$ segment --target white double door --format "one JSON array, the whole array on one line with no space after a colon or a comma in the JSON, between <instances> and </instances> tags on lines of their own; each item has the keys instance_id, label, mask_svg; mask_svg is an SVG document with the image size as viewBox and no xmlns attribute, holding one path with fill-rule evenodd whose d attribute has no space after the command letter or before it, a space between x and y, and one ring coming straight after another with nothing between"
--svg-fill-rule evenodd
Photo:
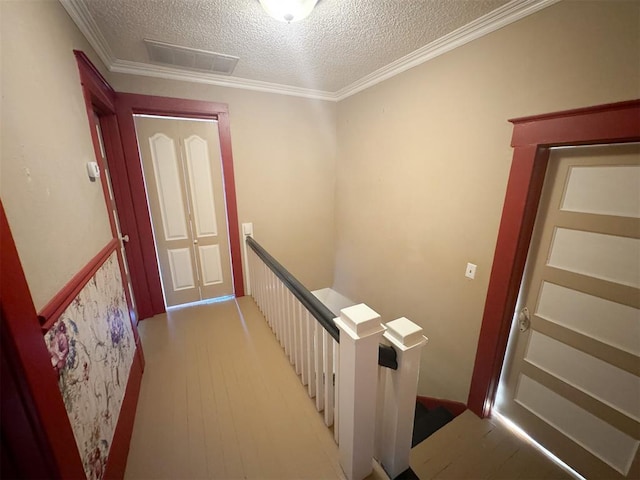
<instances>
[{"instance_id":1,"label":"white double door","mask_svg":"<svg viewBox=\"0 0 640 480\"><path fill-rule=\"evenodd\" d=\"M217 122L158 117L136 116L135 121L139 147L142 159L148 201L153 225L156 250L162 281L166 307L234 294L233 292L225 198L218 127Z\"/></svg>"},{"instance_id":2,"label":"white double door","mask_svg":"<svg viewBox=\"0 0 640 480\"><path fill-rule=\"evenodd\" d=\"M496 407L498 411L517 423L539 442L588 479L640 478L640 145L630 144L556 149L552 151L520 294L520 304L509 348L510 357L505 365Z\"/></svg>"}]
</instances>

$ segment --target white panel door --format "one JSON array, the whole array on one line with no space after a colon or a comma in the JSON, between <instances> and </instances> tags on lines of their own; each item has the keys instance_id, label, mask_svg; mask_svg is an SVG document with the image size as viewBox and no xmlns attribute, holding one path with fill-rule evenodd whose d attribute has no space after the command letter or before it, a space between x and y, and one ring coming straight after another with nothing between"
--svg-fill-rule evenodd
<instances>
[{"instance_id":1,"label":"white panel door","mask_svg":"<svg viewBox=\"0 0 640 480\"><path fill-rule=\"evenodd\" d=\"M521 290L519 310L516 317L496 405L498 411L518 424L538 441L587 478L637 478L640 474L640 224L640 146L636 144L556 149L552 151Z\"/></svg>"},{"instance_id":2,"label":"white panel door","mask_svg":"<svg viewBox=\"0 0 640 480\"><path fill-rule=\"evenodd\" d=\"M154 230L154 237L166 305L171 306L233 294L220 150L217 123L212 121L200 121L158 117L146 117L136 116L136 127L142 160L148 199Z\"/></svg>"}]
</instances>

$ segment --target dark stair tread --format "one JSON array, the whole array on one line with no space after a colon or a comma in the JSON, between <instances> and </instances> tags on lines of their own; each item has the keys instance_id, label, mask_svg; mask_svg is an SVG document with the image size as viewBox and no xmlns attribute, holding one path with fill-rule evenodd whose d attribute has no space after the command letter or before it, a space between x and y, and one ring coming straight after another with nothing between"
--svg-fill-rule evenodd
<instances>
[{"instance_id":1,"label":"dark stair tread","mask_svg":"<svg viewBox=\"0 0 640 480\"><path fill-rule=\"evenodd\" d=\"M425 415L429 412L428 408L421 403L417 401L416 402L415 411L414 422L414 426L416 422L416 419L420 418Z\"/></svg>"},{"instance_id":2,"label":"dark stair tread","mask_svg":"<svg viewBox=\"0 0 640 480\"><path fill-rule=\"evenodd\" d=\"M408 468L408 469L401 473L396 477L392 480L420 480L419 478L411 468Z\"/></svg>"},{"instance_id":3,"label":"dark stair tread","mask_svg":"<svg viewBox=\"0 0 640 480\"><path fill-rule=\"evenodd\" d=\"M416 413L414 419L414 426L412 440L412 448L424 440L436 431L454 419L454 415L444 407L440 406L430 410L427 409L417 401L416 406Z\"/></svg>"}]
</instances>

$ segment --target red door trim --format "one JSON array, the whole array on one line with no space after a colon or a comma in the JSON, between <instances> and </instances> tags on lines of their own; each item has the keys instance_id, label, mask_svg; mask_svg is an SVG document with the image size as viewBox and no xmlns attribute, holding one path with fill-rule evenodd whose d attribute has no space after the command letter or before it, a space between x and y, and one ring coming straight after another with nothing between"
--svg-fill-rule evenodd
<instances>
[{"instance_id":1,"label":"red door trim","mask_svg":"<svg viewBox=\"0 0 640 480\"><path fill-rule=\"evenodd\" d=\"M116 111L120 130L131 194L133 203L131 207L135 213L147 276L149 280L152 276L157 282L149 281L154 313L164 312L164 304L156 254L154 245L152 225L147 205L143 174L135 129L133 114L151 114L192 118L200 118L217 119L219 130L227 212L227 219L235 295L239 297L244 295L244 287L234 174L233 161L228 113L228 108L226 104L212 102L133 94L116 93Z\"/></svg>"},{"instance_id":2,"label":"red door trim","mask_svg":"<svg viewBox=\"0 0 640 480\"><path fill-rule=\"evenodd\" d=\"M2 330L2 343L11 342L11 347L3 351L3 355L9 355L16 371L21 370L23 375L19 378L23 397L15 400L22 402L28 409L32 422L33 432L39 437L44 454L51 451L55 464L56 472L51 472L54 478L85 478L84 470L77 448L70 422L58 387L56 374L51 365L50 355L46 347L28 286L3 207L0 201L0 263L4 274L0 275L0 303ZM19 463L33 461L35 457L30 450L14 452L21 458L16 459ZM3 409L13 406L2 404ZM10 428L11 424L2 427Z\"/></svg>"},{"instance_id":3,"label":"red door trim","mask_svg":"<svg viewBox=\"0 0 640 480\"><path fill-rule=\"evenodd\" d=\"M122 150L117 148L119 141L119 134L115 118L115 92L104 78L83 52L74 50L83 92L92 142L100 171L104 172L107 166L103 160L100 148L100 142L96 128L96 118L100 123L105 151L110 172L113 164L118 164L117 159L122 157ZM146 284L141 284L139 270L134 260L134 265L130 265L131 280L137 304L144 310L148 302L145 302ZM111 229L112 238L118 241L117 234L116 222L113 211L106 177L103 173L100 178ZM129 289L125 288L125 295L132 323L136 325L138 320L135 316L135 312ZM126 275L122 253L118 248L118 262L122 278L126 281ZM115 198L123 193L119 185L112 185ZM127 252L135 249L135 245L129 246L125 246ZM54 300L59 299L59 293ZM135 259L135 255L130 255Z\"/></svg>"},{"instance_id":4,"label":"red door trim","mask_svg":"<svg viewBox=\"0 0 640 480\"><path fill-rule=\"evenodd\" d=\"M468 402L468 408L481 417L489 416L493 405L506 350L509 333L526 260L549 156L549 146L601 144L640 141L640 100L617 103L510 120L514 125L512 140L514 151L486 300Z\"/></svg>"}]
</instances>

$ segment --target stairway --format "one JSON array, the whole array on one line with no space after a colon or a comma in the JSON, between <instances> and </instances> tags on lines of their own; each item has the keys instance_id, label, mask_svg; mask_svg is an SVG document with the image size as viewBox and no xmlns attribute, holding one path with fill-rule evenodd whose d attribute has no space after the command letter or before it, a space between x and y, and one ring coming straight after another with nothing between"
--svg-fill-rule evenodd
<instances>
[{"instance_id":1,"label":"stairway","mask_svg":"<svg viewBox=\"0 0 640 480\"><path fill-rule=\"evenodd\" d=\"M454 419L454 415L442 405L432 409L429 409L417 401L415 411L412 444L412 448L420 443L439 429Z\"/></svg>"},{"instance_id":2,"label":"stairway","mask_svg":"<svg viewBox=\"0 0 640 480\"><path fill-rule=\"evenodd\" d=\"M412 441L412 448L419 444L435 432L453 420L456 417L448 410L442 406L429 409L417 400L416 402ZM393 480L419 480L419 478L410 467Z\"/></svg>"}]
</instances>

